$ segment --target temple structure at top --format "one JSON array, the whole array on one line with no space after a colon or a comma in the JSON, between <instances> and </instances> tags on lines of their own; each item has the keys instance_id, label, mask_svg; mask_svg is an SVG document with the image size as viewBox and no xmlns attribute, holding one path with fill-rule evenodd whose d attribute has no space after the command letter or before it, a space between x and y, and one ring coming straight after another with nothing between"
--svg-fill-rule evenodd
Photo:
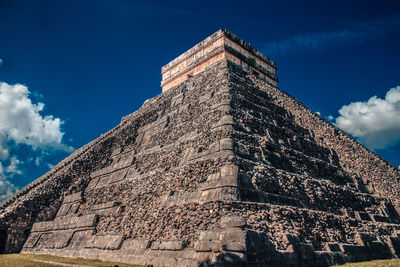
<instances>
[{"instance_id":1,"label":"temple structure at top","mask_svg":"<svg viewBox=\"0 0 400 267\"><path fill-rule=\"evenodd\" d=\"M260 78L275 86L277 85L278 81L276 74L276 64L271 60L255 49L248 43L245 42L227 30L219 30L166 65L162 67L162 79L161 84L163 92L193 76L203 71L210 66L216 63L224 60L228 60L234 63L243 69L256 75Z\"/></svg>"}]
</instances>

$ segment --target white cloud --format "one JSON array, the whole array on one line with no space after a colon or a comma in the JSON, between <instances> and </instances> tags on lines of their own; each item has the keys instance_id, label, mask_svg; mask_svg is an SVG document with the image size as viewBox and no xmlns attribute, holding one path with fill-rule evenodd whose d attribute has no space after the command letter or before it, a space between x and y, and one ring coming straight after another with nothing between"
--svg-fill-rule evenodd
<instances>
[{"instance_id":1,"label":"white cloud","mask_svg":"<svg viewBox=\"0 0 400 267\"><path fill-rule=\"evenodd\" d=\"M7 142L12 141L16 144L25 144L35 149L39 148L44 149L51 148L70 152L74 149L62 143L62 138L64 134L61 129L62 121L58 118L54 118L51 114L43 117L40 113L44 107L43 103L34 104L29 97L30 92L26 86L20 84L10 85L1 81L0 86L0 155L3 159L8 156L8 150Z\"/></svg>"},{"instance_id":2,"label":"white cloud","mask_svg":"<svg viewBox=\"0 0 400 267\"><path fill-rule=\"evenodd\" d=\"M34 104L30 98L31 94L26 86L19 84L10 85L4 82L0 82L0 200L4 199L15 192L18 189L10 182L10 178L16 175L22 175L21 166L25 163L18 158L23 157L15 152L23 145L27 146L29 150L42 155L55 150L68 152L72 152L73 148L64 144L63 139L64 133L61 128L63 121L50 115L43 116L41 113L44 108L44 104L40 102ZM35 163L40 164L38 159ZM23 151L26 151L26 146Z\"/></svg>"},{"instance_id":3,"label":"white cloud","mask_svg":"<svg viewBox=\"0 0 400 267\"><path fill-rule=\"evenodd\" d=\"M400 86L390 89L386 94L385 99L381 99L376 96L371 97L367 102L354 102L344 106L339 111L340 116L336 120L336 125L357 138L371 148L386 148L397 144L400 140Z\"/></svg>"},{"instance_id":4,"label":"white cloud","mask_svg":"<svg viewBox=\"0 0 400 267\"><path fill-rule=\"evenodd\" d=\"M314 112L319 115L320 117L321 115L322 114L318 111Z\"/></svg>"}]
</instances>

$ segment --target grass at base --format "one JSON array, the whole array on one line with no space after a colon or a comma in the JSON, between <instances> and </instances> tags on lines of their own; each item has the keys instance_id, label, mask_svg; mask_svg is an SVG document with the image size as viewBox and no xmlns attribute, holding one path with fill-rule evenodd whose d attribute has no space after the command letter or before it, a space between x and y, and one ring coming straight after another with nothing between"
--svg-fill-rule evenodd
<instances>
[{"instance_id":1,"label":"grass at base","mask_svg":"<svg viewBox=\"0 0 400 267\"><path fill-rule=\"evenodd\" d=\"M48 261L52 262L83 265L90 266L103 266L112 267L116 265L120 267L143 267L143 265L137 265L121 263L113 262L106 262L99 260L94 259L72 258L68 258L49 255L27 254L0 254L0 266L15 267L60 267L60 265L55 265L55 264L39 262L34 260Z\"/></svg>"},{"instance_id":2,"label":"grass at base","mask_svg":"<svg viewBox=\"0 0 400 267\"><path fill-rule=\"evenodd\" d=\"M334 266L341 267L400 267L400 259L390 259L386 260L375 260L363 262L347 263L343 265L336 265Z\"/></svg>"},{"instance_id":3,"label":"grass at base","mask_svg":"<svg viewBox=\"0 0 400 267\"><path fill-rule=\"evenodd\" d=\"M59 267L61 266L49 263L40 262L34 261L37 260L70 264L76 264L86 266L102 266L113 267L117 265L120 267L145 267L142 265L138 265L121 263L113 262L107 262L93 259L73 258L68 258L49 255L27 254L0 254L0 266L15 267ZM343 265L337 265L335 266L348 267L400 267L400 259L390 259L388 260L376 260L363 262L351 263L347 263Z\"/></svg>"}]
</instances>

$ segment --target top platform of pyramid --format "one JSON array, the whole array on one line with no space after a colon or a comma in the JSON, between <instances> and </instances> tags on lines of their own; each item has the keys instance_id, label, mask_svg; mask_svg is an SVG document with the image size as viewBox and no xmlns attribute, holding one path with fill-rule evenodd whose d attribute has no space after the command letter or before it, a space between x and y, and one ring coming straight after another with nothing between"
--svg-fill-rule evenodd
<instances>
[{"instance_id":1,"label":"top platform of pyramid","mask_svg":"<svg viewBox=\"0 0 400 267\"><path fill-rule=\"evenodd\" d=\"M276 64L271 60L258 51L249 44L245 42L227 30L219 30L193 47L182 54L166 65L162 67L162 79L161 84L163 92L193 76L203 71L218 62L228 60L239 66L246 71L250 71L255 74L260 78L275 86L277 85L278 80L276 74Z\"/></svg>"}]
</instances>

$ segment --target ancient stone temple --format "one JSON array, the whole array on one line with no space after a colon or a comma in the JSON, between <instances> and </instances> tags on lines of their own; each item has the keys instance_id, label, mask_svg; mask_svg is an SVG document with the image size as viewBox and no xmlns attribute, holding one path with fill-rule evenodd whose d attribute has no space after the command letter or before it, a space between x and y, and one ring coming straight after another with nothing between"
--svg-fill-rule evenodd
<instances>
[{"instance_id":1,"label":"ancient stone temple","mask_svg":"<svg viewBox=\"0 0 400 267\"><path fill-rule=\"evenodd\" d=\"M326 266L337 263L400 256L400 174L398 169L307 108L292 96L277 88L276 66L274 62L228 31L221 29L162 68L162 93L144 103L139 110L123 118L117 126L72 154L47 173L1 204L0 215L0 249L4 252L40 253L74 257L83 257L159 266L282 266Z\"/></svg>"}]
</instances>

